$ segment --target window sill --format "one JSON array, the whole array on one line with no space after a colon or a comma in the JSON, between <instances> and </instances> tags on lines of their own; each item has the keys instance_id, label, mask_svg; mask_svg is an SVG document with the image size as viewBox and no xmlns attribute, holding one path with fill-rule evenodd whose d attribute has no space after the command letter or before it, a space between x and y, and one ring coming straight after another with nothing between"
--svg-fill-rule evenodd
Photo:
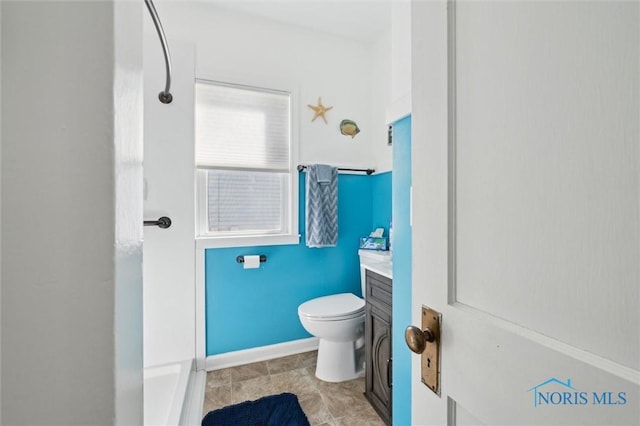
<instances>
[{"instance_id":1,"label":"window sill","mask_svg":"<svg viewBox=\"0 0 640 426\"><path fill-rule=\"evenodd\" d=\"M206 249L215 248L236 247L261 246L284 245L296 245L300 243L300 234L295 234L293 235L275 235L253 236L219 237L196 237L196 249Z\"/></svg>"}]
</instances>

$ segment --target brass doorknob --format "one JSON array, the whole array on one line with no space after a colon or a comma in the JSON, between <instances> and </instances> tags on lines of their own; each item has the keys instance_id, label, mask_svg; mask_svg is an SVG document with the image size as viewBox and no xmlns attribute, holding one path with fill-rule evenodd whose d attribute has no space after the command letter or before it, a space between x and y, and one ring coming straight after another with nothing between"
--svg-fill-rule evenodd
<instances>
[{"instance_id":1,"label":"brass doorknob","mask_svg":"<svg viewBox=\"0 0 640 426\"><path fill-rule=\"evenodd\" d=\"M417 327L413 326L408 326L405 331L405 340L407 345L411 351L417 354L421 354L425 350L427 342L435 342L435 335L431 329L427 328L423 330Z\"/></svg>"}]
</instances>

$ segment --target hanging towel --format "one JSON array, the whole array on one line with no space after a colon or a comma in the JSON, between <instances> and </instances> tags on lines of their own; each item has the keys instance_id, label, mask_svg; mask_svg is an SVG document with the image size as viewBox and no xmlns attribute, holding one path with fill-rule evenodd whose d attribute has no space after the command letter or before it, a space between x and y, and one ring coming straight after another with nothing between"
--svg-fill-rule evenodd
<instances>
[{"instance_id":1,"label":"hanging towel","mask_svg":"<svg viewBox=\"0 0 640 426\"><path fill-rule=\"evenodd\" d=\"M336 167L318 164L307 166L306 181L306 224L305 229L307 246L316 248L327 247L333 247L337 245L338 233L338 193L337 189L338 179L338 171Z\"/></svg>"},{"instance_id":2,"label":"hanging towel","mask_svg":"<svg viewBox=\"0 0 640 426\"><path fill-rule=\"evenodd\" d=\"M315 167L316 181L321 184L326 183L330 183L334 177L334 169L336 168L326 165L319 164L311 167Z\"/></svg>"}]
</instances>

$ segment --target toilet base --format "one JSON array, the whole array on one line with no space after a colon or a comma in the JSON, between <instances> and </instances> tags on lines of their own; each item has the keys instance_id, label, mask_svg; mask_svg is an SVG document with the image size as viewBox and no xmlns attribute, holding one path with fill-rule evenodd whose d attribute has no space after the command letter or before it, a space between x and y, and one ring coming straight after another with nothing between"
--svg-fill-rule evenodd
<instances>
[{"instance_id":1,"label":"toilet base","mask_svg":"<svg viewBox=\"0 0 640 426\"><path fill-rule=\"evenodd\" d=\"M364 376L364 346L356 349L355 342L336 342L320 339L319 344L316 371L315 375L319 379L328 382L339 382L346 381L358 378Z\"/></svg>"}]
</instances>

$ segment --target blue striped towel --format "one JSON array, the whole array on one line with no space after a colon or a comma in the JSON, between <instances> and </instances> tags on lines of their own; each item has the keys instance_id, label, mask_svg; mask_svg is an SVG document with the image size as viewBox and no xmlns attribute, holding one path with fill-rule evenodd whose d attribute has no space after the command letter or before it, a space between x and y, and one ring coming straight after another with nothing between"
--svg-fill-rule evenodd
<instances>
[{"instance_id":1,"label":"blue striped towel","mask_svg":"<svg viewBox=\"0 0 640 426\"><path fill-rule=\"evenodd\" d=\"M338 192L337 188L338 178L338 171L336 167L319 164L307 166L306 183L306 225L305 229L307 246L316 248L327 247L333 247L337 245L338 235Z\"/></svg>"}]
</instances>

